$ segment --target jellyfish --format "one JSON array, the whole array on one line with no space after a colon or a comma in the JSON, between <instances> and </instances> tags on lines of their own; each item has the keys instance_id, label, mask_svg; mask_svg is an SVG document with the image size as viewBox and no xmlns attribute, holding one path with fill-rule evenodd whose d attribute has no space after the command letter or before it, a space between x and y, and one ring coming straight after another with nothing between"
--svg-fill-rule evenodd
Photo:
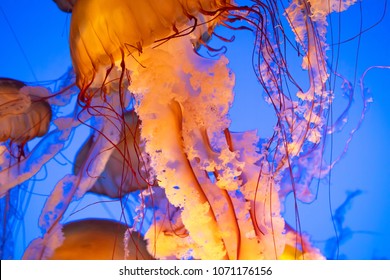
<instances>
[{"instance_id":1,"label":"jellyfish","mask_svg":"<svg viewBox=\"0 0 390 280\"><path fill-rule=\"evenodd\" d=\"M22 159L28 157L29 152L26 146L27 142L35 138L45 135L48 131L52 113L50 105L32 92L27 91L23 82L7 78L0 78L0 119L2 124L0 130L0 173L2 174L0 184L0 202L1 214L0 249L0 256L5 259L11 258L13 245L12 244L13 240L12 235L13 225L18 222L18 213L14 213L18 207L18 199L19 193L17 188L14 189L5 187L4 173L6 176L12 171L14 176L21 176L22 170L15 168Z\"/></svg>"},{"instance_id":2,"label":"jellyfish","mask_svg":"<svg viewBox=\"0 0 390 280\"><path fill-rule=\"evenodd\" d=\"M59 260L67 260L72 259L77 260L86 259L84 260L103 259L125 259L125 247L127 248L127 254L126 259L152 259L146 249L146 244L142 237L136 232L130 233L128 237L124 239L127 227L124 225L114 221L94 219L87 219L85 220L71 222L64 225L63 231L65 238L64 243L58 248L54 252L50 259ZM128 243L126 246L124 240Z\"/></svg>"},{"instance_id":3,"label":"jellyfish","mask_svg":"<svg viewBox=\"0 0 390 280\"><path fill-rule=\"evenodd\" d=\"M139 125L139 121L138 117L133 110L125 113L125 120L126 128L124 132L126 135L120 138L124 141L119 142L108 161L102 174L93 186L89 191L95 193L105 195L112 198L117 198L125 196L128 193L138 190L142 190L148 187L147 181L145 179L147 175L144 169L146 162L139 161L139 159L143 152L139 142L140 138ZM95 135L90 137L77 154L74 173L77 173L84 159L93 145L93 139ZM128 166L132 169L125 169L123 172L123 166Z\"/></svg>"},{"instance_id":4,"label":"jellyfish","mask_svg":"<svg viewBox=\"0 0 390 280\"><path fill-rule=\"evenodd\" d=\"M1 122L8 124L1 127L0 141L3 142L10 140L14 143L22 144L36 137L40 137L47 133L51 118L51 109L48 103L43 100L41 102L39 98L33 95L29 95L21 90L25 85L24 83L12 79L0 78L1 94Z\"/></svg>"},{"instance_id":5,"label":"jellyfish","mask_svg":"<svg viewBox=\"0 0 390 280\"><path fill-rule=\"evenodd\" d=\"M72 130L71 128L77 126L77 123L67 124L67 129L62 129L61 124L66 123L68 118L52 119L52 106L58 107L68 103L74 92L71 85L60 91L57 95L53 95L51 91L46 88L39 86L24 86L24 84L10 79L3 79L2 83L4 86L2 92L4 115L1 117L11 125L2 127L2 140L7 142L2 142L20 151L16 155L17 161L10 162L0 170L0 197L4 195L7 191L31 178L51 159L61 151ZM45 135L31 151L27 151L26 143L34 138ZM57 124L57 129L49 131L51 121ZM2 159L9 157L9 152L2 153Z\"/></svg>"},{"instance_id":6,"label":"jellyfish","mask_svg":"<svg viewBox=\"0 0 390 280\"><path fill-rule=\"evenodd\" d=\"M301 231L297 219L295 229L286 224L281 214L283 199L291 192L296 200L313 201L309 187L314 178L324 177L331 168L322 161L325 139L337 124L326 124L334 93L328 86L330 70L326 62L326 51L329 46L326 42L327 14L346 10L355 1L329 1L326 5L318 1L292 1L284 12L302 56L302 68L307 71L308 89L304 88L290 72L280 42L284 25L277 15L277 3L252 1L250 5L238 5L232 1L174 0L166 1L163 6L155 1L127 1L79 0L73 5L70 33L70 47L76 82L80 90L74 115L59 119L55 123L61 139L68 139L71 130L78 125L87 125L93 130L92 135L80 151L73 172L59 180L46 202L39 220L42 236L32 241L26 250L23 258L50 258L66 240L62 219L71 202L82 197L88 192L94 192L121 199L131 192L139 191L142 198L133 224L125 223L129 231L137 231L139 222L144 218L142 208L153 208L153 221L143 235L149 255L159 259L238 259L323 258L319 250L313 247ZM228 114L234 98L234 75L230 69L222 48L213 48L211 40L217 39L226 44L233 40L218 35L217 26L224 26L231 31L251 30L255 34L253 68L277 117L274 134L266 139L260 139L255 131L233 132L229 129L230 122ZM294 97L286 93L291 84L297 92ZM211 54L211 58L200 55L203 47Z\"/></svg>"}]
</instances>

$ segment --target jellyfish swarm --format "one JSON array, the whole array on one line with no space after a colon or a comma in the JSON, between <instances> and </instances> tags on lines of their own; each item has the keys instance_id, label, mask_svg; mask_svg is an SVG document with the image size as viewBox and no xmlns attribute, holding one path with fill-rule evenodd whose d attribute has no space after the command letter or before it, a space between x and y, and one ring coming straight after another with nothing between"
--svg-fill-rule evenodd
<instances>
[{"instance_id":1,"label":"jellyfish swarm","mask_svg":"<svg viewBox=\"0 0 390 280\"><path fill-rule=\"evenodd\" d=\"M304 55L303 67L307 69L311 87L305 92L291 76L278 43L281 30L269 26L278 26L277 8L274 2L265 4L255 1L252 6L239 6L227 1L169 1L163 7L151 5L155 2L114 1L109 4L100 0L88 1L78 0L73 10L70 42L77 83L81 90L79 97L80 107L73 118L57 120L56 124L59 131L68 131L92 118L95 132L86 156L74 174L67 175L57 183L44 208L39 223L44 236L33 241L26 251L25 258L47 258L63 241L61 220L71 201L81 197L96 186L116 150L123 158L120 185L116 193L131 191L125 187L127 175L134 172L138 181L143 181L144 196L154 196L158 186L162 188L170 205L164 204L165 198L152 199L155 210L153 221L145 236L150 254L157 258L239 259L282 258L299 249L303 258L321 258L319 252L310 246L298 228L298 233L286 226L280 214L280 200L292 191L297 199L310 200L309 184L314 177L326 174L321 159L324 135L329 132L325 120L333 94L325 87L329 75L325 60L326 15L333 11L342 11L352 3L345 1L330 1L326 5L313 1L293 1L285 13ZM215 34L214 27L219 24L232 25L242 21L242 29L252 29L256 36L255 71L278 118L274 135L262 141L263 145L258 147L259 139L255 132L233 133L229 131L228 110L233 101L234 78L223 55L214 60L203 58L192 51L202 46L211 49L207 41ZM128 126L126 116L132 109L132 104L140 122L140 140L143 148L135 158L140 161L133 166L132 152L126 149ZM285 94L285 76L300 90L294 100ZM130 225L133 230L138 229L136 224Z\"/></svg>"}]
</instances>

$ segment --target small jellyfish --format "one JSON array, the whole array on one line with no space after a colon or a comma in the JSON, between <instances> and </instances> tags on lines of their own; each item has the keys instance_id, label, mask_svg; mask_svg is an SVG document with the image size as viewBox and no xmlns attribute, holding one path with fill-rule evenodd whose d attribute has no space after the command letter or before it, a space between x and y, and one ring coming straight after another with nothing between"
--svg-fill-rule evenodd
<instances>
[{"instance_id":1,"label":"small jellyfish","mask_svg":"<svg viewBox=\"0 0 390 280\"><path fill-rule=\"evenodd\" d=\"M18 215L21 213L17 213L19 197L19 192L18 188L13 189L15 182L11 179L14 177L23 177L23 169L20 164L30 153L25 143L35 138L43 136L48 133L52 114L50 105L44 100L40 96L34 95L34 92L30 92L24 83L19 81L7 78L0 78L0 175L0 206L1 212L0 225L0 258L8 259L13 257L13 230L18 222Z\"/></svg>"},{"instance_id":2,"label":"small jellyfish","mask_svg":"<svg viewBox=\"0 0 390 280\"><path fill-rule=\"evenodd\" d=\"M34 138L49 135L49 129L52 118L52 111L51 106L47 100L49 91L40 87L33 87L27 86L22 82L6 78L0 78L0 120L2 124L0 128L0 143L2 151L1 155L0 184L0 198L9 190L18 184L22 183L36 174L42 166L48 159L45 158L45 154L41 149L44 144L48 145L48 141L42 141L30 152L25 144ZM46 153L52 153L53 150L48 149L47 145ZM34 167L28 166L34 163L39 163Z\"/></svg>"},{"instance_id":3,"label":"small jellyfish","mask_svg":"<svg viewBox=\"0 0 390 280\"><path fill-rule=\"evenodd\" d=\"M57 154L61 151L72 130L73 123L65 129L62 129L67 118L57 118L52 115L52 106L58 107L68 103L73 93L71 85L63 89L57 94L52 94L49 89L39 86L24 86L22 82L17 82L11 79L3 79L1 83L5 86L0 91L0 117L3 123L7 121L8 125L1 125L0 132L1 139L6 142L0 142L1 149L5 152L0 156L2 167L0 170L0 197L4 195L7 191L35 176L44 165ZM32 146L26 145L27 142L38 137Z\"/></svg>"},{"instance_id":4,"label":"small jellyfish","mask_svg":"<svg viewBox=\"0 0 390 280\"><path fill-rule=\"evenodd\" d=\"M23 89L26 85L19 81L6 78L0 78L0 120L2 124L0 128L0 143L9 140L13 143L21 144L22 145L34 138L44 136L48 131L52 114L50 105L39 96L29 95L27 91L23 91Z\"/></svg>"},{"instance_id":5,"label":"small jellyfish","mask_svg":"<svg viewBox=\"0 0 390 280\"><path fill-rule=\"evenodd\" d=\"M147 164L145 158L142 158L143 150L142 146L140 146L140 132L139 128L140 124L138 117L133 110L125 113L125 124L123 134L126 136L121 136L121 140L116 147L113 147L114 150L106 165L104 170L94 185L89 191L95 193L105 195L112 198L119 198L131 192L145 189L150 185L147 180L147 176L145 169ZM93 144L94 139L96 135L90 137L77 154L74 170L76 175L79 171L82 164Z\"/></svg>"}]
</instances>

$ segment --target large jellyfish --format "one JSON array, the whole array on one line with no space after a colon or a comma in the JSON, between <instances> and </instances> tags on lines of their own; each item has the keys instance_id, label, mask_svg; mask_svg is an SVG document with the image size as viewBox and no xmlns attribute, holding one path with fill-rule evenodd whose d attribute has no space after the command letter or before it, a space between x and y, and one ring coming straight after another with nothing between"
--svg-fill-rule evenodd
<instances>
[{"instance_id":1,"label":"large jellyfish","mask_svg":"<svg viewBox=\"0 0 390 280\"><path fill-rule=\"evenodd\" d=\"M323 259L321 252L312 246L308 236L301 232L297 201L312 202L315 196L310 188L314 180L325 177L342 156L326 164L323 156L327 137L343 128L352 100L336 119L329 118L335 93L335 77L340 75L327 61L327 50L332 46L327 41L328 16L332 13L340 13L353 4L354 0L312 1L293 0L285 7L275 1L251 1L245 5L235 1L177 0L159 1L101 0L79 0L75 1L55 1L63 11L72 12L69 41L75 81L80 91L70 115L53 118L51 128L23 140L28 141L37 136L44 136L30 153L0 172L1 196L34 176L51 159L62 151L79 126L89 127L92 132L76 156L72 170L58 181L46 201L39 219L42 235L31 242L23 254L25 259L70 258L90 258L90 251L76 256L68 254L89 241L92 247L101 239L112 239L112 248L101 248L96 257L113 258L198 259ZM273 135L261 139L256 131L231 132L229 112L234 100L235 75L230 69L225 49L234 39L229 33L252 32L254 36L252 64L255 74L276 117ZM92 219L67 223L63 218L73 202L89 194L96 193L121 203L120 222ZM41 88L37 92L45 107L57 110L70 103L75 92L72 73L66 87L54 94ZM306 75L306 82L292 73L285 47L295 48ZM294 196L296 217L295 224L288 225L282 216L283 204L288 193ZM13 144L11 131L1 140ZM344 79L347 95L351 84ZM289 35L295 37L295 43L288 41ZM284 10L284 18L280 15L279 8ZM348 143L356 131L352 130Z\"/></svg>"}]
</instances>

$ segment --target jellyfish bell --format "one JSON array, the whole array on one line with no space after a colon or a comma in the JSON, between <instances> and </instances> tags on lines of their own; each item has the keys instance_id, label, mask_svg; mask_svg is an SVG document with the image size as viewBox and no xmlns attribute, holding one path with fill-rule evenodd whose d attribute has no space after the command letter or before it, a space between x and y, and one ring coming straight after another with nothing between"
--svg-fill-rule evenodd
<instances>
[{"instance_id":1,"label":"jellyfish bell","mask_svg":"<svg viewBox=\"0 0 390 280\"><path fill-rule=\"evenodd\" d=\"M42 100L39 96L29 95L21 89L26 86L24 83L12 79L4 78L0 78L0 120L2 124L0 131L0 143L9 140L14 143L24 144L36 137L44 136L48 131L52 114L50 105L46 101Z\"/></svg>"},{"instance_id":2,"label":"jellyfish bell","mask_svg":"<svg viewBox=\"0 0 390 280\"><path fill-rule=\"evenodd\" d=\"M72 15L70 34L70 47L73 64L77 78L77 83L81 89L91 86L100 87L107 74L111 71L114 65L120 67L119 63L126 57L132 54L142 53L143 49L159 42L175 36L184 36L196 29L201 35L212 28L220 18L214 21L212 16L204 15L199 11L207 11L215 16L219 8L226 5L229 1L193 1L171 0L161 3L157 1L137 1L115 0L109 3L103 0L97 0L89 1L81 0L76 2ZM98 13L99 19L95 18Z\"/></svg>"},{"instance_id":3,"label":"jellyfish bell","mask_svg":"<svg viewBox=\"0 0 390 280\"><path fill-rule=\"evenodd\" d=\"M129 233L125 240L125 237L128 227L125 225L115 221L99 219L87 219L72 222L65 224L63 228L64 241L60 247L56 248L50 259L55 260L108 260L112 259L117 260L121 259L136 260L148 260L153 259L146 249L146 243L143 238L139 233L133 232ZM128 243L125 246L124 242Z\"/></svg>"},{"instance_id":4,"label":"jellyfish bell","mask_svg":"<svg viewBox=\"0 0 390 280\"><path fill-rule=\"evenodd\" d=\"M125 113L125 125L122 133L121 140L116 146L112 148L114 151L107 163L103 172L100 177L89 191L90 192L105 195L112 198L119 198L131 192L137 191L145 189L150 185L146 171L147 165L146 159L142 157L143 149L140 143L139 119L133 110ZM74 167L74 171L77 175L82 164L93 144L93 140L94 136L91 136L79 151L76 157L76 161Z\"/></svg>"}]
</instances>

